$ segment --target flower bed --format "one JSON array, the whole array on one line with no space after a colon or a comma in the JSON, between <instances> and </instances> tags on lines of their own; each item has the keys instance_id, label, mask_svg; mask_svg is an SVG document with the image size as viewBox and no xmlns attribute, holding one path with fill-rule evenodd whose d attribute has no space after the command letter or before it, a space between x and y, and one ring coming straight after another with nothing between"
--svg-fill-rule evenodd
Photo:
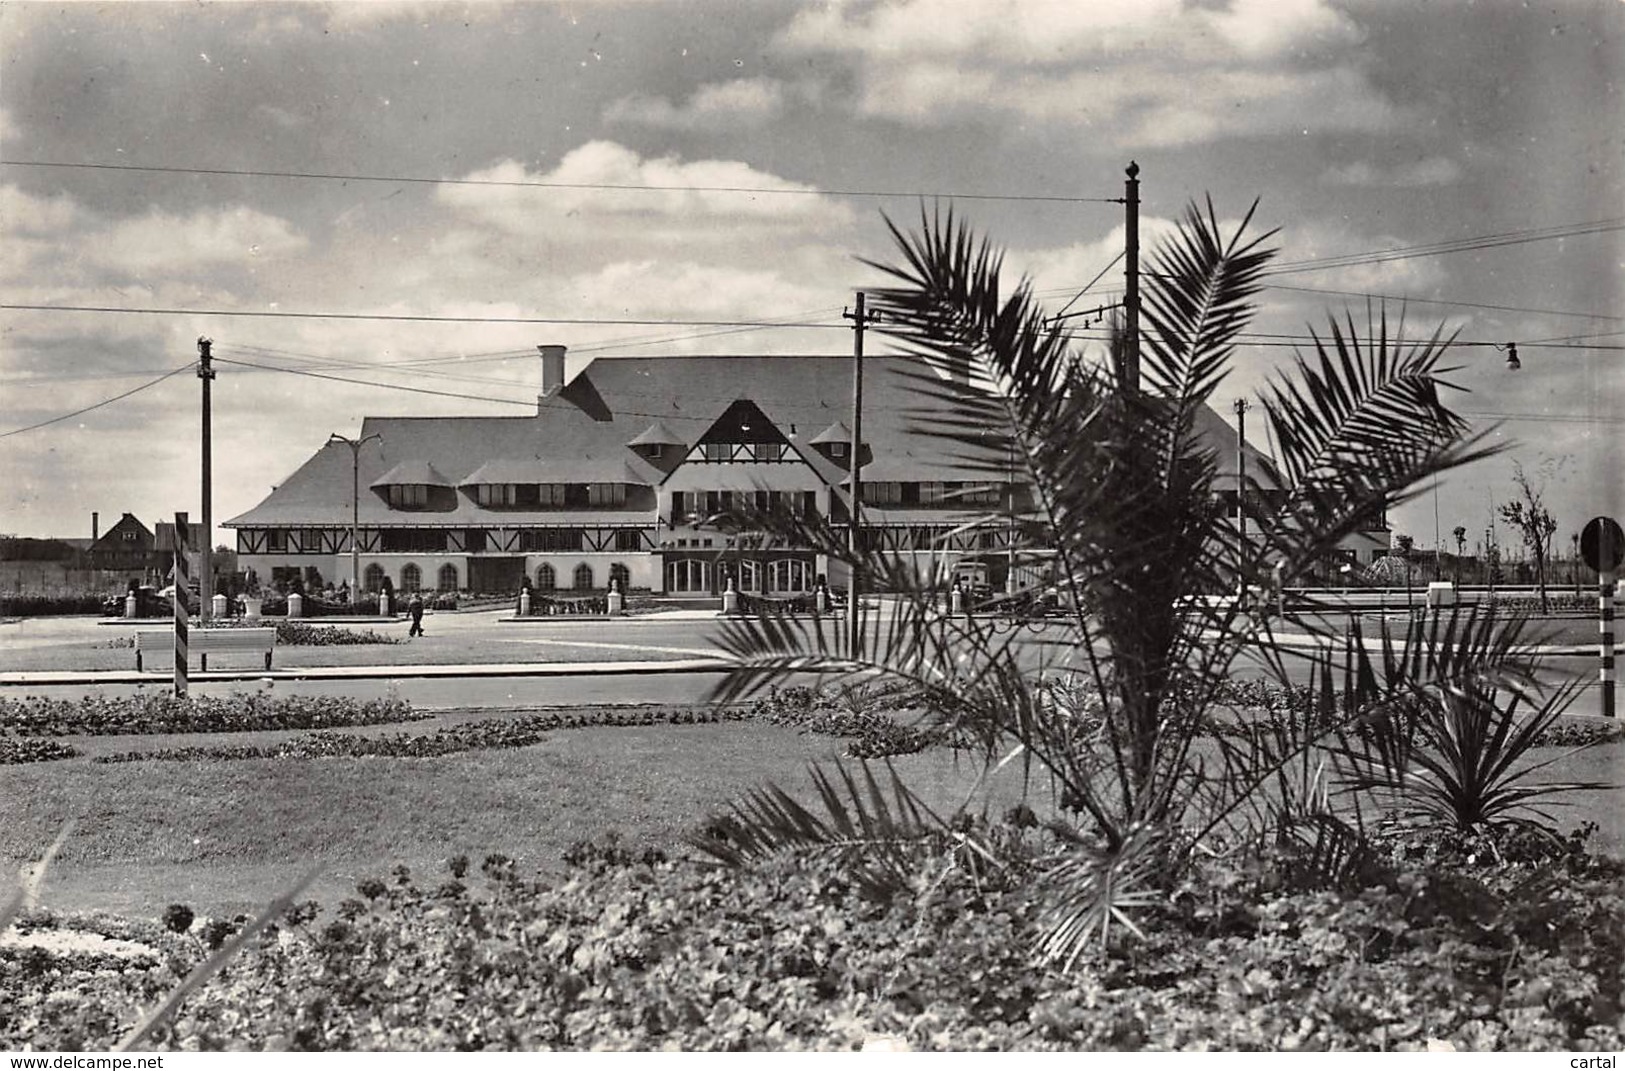
<instances>
[{"instance_id":1,"label":"flower bed","mask_svg":"<svg viewBox=\"0 0 1625 1071\"><path fill-rule=\"evenodd\" d=\"M8 735L0 735L0 765L7 765L50 761L75 757L80 754L77 750L58 741L33 738L21 738Z\"/></svg>"},{"instance_id":2,"label":"flower bed","mask_svg":"<svg viewBox=\"0 0 1625 1071\"><path fill-rule=\"evenodd\" d=\"M1531 865L1472 872L1433 864L1396 871L1350 893L1282 888L1279 874L1206 867L1142 919L1145 939L1112 945L1066 974L1035 961L1028 941L1037 906L1021 882L1021 860L1047 848L1037 831L996 830L1007 867L977 873L943 858L920 858L918 886L886 903L863 898L837 871L814 858L790 856L754 872L722 871L602 844L570 849L571 876L557 887L519 878L510 860L490 855L472 876L467 858L450 859L447 874L420 886L406 869L358 883L357 896L328 911L301 903L188 998L180 1018L157 1028L152 1047L200 1050L740 1050L852 1049L879 1038L889 1047L946 1050L1229 1049L1250 1050L1419 1050L1438 1043L1463 1049L1610 1050L1619 1048L1621 943L1596 940L1625 928L1620 868L1570 851ZM43 1049L107 1048L216 941L222 923L193 921L185 934L124 926L163 954L117 964L8 948L0 975L0 1046Z\"/></svg>"},{"instance_id":3,"label":"flower bed","mask_svg":"<svg viewBox=\"0 0 1625 1071\"><path fill-rule=\"evenodd\" d=\"M427 718L399 699L361 700L338 697L266 696L249 692L220 698L205 696L177 697L167 692L124 697L87 696L78 701L43 698L14 699L0 698L0 728L22 736L107 735L174 733L208 733L298 729L319 729L403 722Z\"/></svg>"}]
</instances>

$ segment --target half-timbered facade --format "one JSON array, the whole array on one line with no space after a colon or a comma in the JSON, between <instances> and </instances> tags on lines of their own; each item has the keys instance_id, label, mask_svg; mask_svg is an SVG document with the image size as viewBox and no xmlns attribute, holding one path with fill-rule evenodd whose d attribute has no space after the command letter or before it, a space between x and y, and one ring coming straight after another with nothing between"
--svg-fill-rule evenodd
<instances>
[{"instance_id":1,"label":"half-timbered facade","mask_svg":"<svg viewBox=\"0 0 1625 1071\"><path fill-rule=\"evenodd\" d=\"M240 563L265 578L334 584L351 578L351 508L356 512L361 587L376 589L387 576L397 589L514 593L526 579L541 591L603 591L610 582L670 594L716 593L732 578L742 590L770 594L805 593L824 575L835 588L847 582L842 569L806 547L720 531L705 520L743 505L847 523L850 463L856 449L862 484L862 540L920 566L944 570L960 557L981 557L1001 584L1012 525L998 521L1027 507L1026 490L1014 478L991 481L946 457L939 442L913 429L921 413L940 401L910 384L902 357L866 358L863 442L850 441L851 359L842 357L682 357L597 359L565 381L563 347L544 347L537 412L517 417L369 417L356 452L343 443L325 445L256 507L224 523L236 529ZM1209 410L1202 430L1222 456L1233 455L1233 432ZM1249 472L1263 472L1269 461L1249 446Z\"/></svg>"},{"instance_id":2,"label":"half-timbered facade","mask_svg":"<svg viewBox=\"0 0 1625 1071\"><path fill-rule=\"evenodd\" d=\"M849 431L851 360L832 357L696 357L599 359L564 382L562 349L545 347L537 413L518 417L366 418L355 453L343 443L325 445L258 506L224 523L236 530L240 562L265 578L323 584L350 579L352 510L356 513L362 588L377 588L387 576L397 589L514 592L526 580L542 591L603 591L611 581L665 593L715 593L731 578L744 591L786 595L811 590L820 575L839 587L846 577L809 548L716 529L704 520L743 505L846 523L849 453L856 448L863 466L865 538L923 564L1004 547L1007 525L964 531L967 517L1020 501L1020 490L987 484L943 459L933 441L909 430L902 414L924 404L903 379L899 358L867 358L864 441L853 445Z\"/></svg>"}]
</instances>

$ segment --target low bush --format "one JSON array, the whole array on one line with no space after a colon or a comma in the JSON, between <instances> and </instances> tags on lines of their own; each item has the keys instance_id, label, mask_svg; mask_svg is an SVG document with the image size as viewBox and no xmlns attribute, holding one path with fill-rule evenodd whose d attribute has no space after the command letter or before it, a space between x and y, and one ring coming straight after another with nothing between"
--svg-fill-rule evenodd
<instances>
[{"instance_id":1,"label":"low bush","mask_svg":"<svg viewBox=\"0 0 1625 1071\"><path fill-rule=\"evenodd\" d=\"M424 758L472 750L525 747L541 741L550 730L607 726L648 726L662 724L694 724L731 720L728 712L672 708L638 708L627 710L602 708L586 713L552 711L515 717L468 722L442 728L427 734L360 735L335 732L318 732L266 745L205 745L132 751L97 757L99 763L170 761L268 759L315 759L337 757L389 757Z\"/></svg>"},{"instance_id":2,"label":"low bush","mask_svg":"<svg viewBox=\"0 0 1625 1071\"><path fill-rule=\"evenodd\" d=\"M56 740L17 737L8 735L0 735L0 765L9 765L50 761L75 757L80 754L77 750Z\"/></svg>"},{"instance_id":3,"label":"low bush","mask_svg":"<svg viewBox=\"0 0 1625 1071\"><path fill-rule=\"evenodd\" d=\"M867 899L824 859L789 854L756 871L725 871L629 850L614 840L571 847L566 878L556 886L522 878L505 856L449 859L447 876L419 885L406 868L358 883L356 896L327 911L301 903L189 997L180 1017L157 1028L154 1047L196 1050L851 1050L879 1037L894 1047L934 1050L1236 1049L1240 1050L1423 1049L1438 1041L1463 1049L1612 1050L1619 1046L1621 942L1597 940L1625 929L1620 867L1584 855L1473 874L1417 863L1350 893L1293 889L1278 870L1208 861L1146 918L1146 940L1105 949L1067 975L1034 963L1028 949L1036 909L1023 883L1030 861L1051 847L1041 829L979 829L1000 845L1000 865L978 871L946 857L920 858L915 888L887 902ZM159 954L108 964L41 952L1 951L0 1002L15 1012L0 1023L0 1046L45 1049L107 1048L191 964L206 956L205 924L176 935L154 922L141 935Z\"/></svg>"},{"instance_id":4,"label":"low bush","mask_svg":"<svg viewBox=\"0 0 1625 1071\"><path fill-rule=\"evenodd\" d=\"M401 699L358 700L342 697L302 696L269 696L256 693L239 693L224 697L197 696L177 697L170 693L151 693L143 695L116 697L88 695L77 701L36 697L17 699L0 697L0 727L20 736L108 735L171 733L207 733L297 729L320 729L403 722L427 718Z\"/></svg>"},{"instance_id":5,"label":"low bush","mask_svg":"<svg viewBox=\"0 0 1625 1071\"><path fill-rule=\"evenodd\" d=\"M31 594L9 593L0 595L0 617L25 617L71 615L93 615L103 613L106 597L100 593L66 594Z\"/></svg>"},{"instance_id":6,"label":"low bush","mask_svg":"<svg viewBox=\"0 0 1625 1071\"><path fill-rule=\"evenodd\" d=\"M281 645L316 646L398 644L405 641L368 629L358 629L311 625L297 620L284 620L276 623L277 634L276 642Z\"/></svg>"},{"instance_id":7,"label":"low bush","mask_svg":"<svg viewBox=\"0 0 1625 1071\"><path fill-rule=\"evenodd\" d=\"M820 689L803 686L790 686L774 689L748 707L748 715L754 719L803 731L849 738L848 754L863 759L915 753L948 740L941 731L922 731L900 721L915 704L906 691L894 688L883 691L856 686L840 689Z\"/></svg>"},{"instance_id":8,"label":"low bush","mask_svg":"<svg viewBox=\"0 0 1625 1071\"><path fill-rule=\"evenodd\" d=\"M607 615L608 611L607 595L600 595L571 598L549 596L533 593L530 605L530 616L585 615Z\"/></svg>"}]
</instances>

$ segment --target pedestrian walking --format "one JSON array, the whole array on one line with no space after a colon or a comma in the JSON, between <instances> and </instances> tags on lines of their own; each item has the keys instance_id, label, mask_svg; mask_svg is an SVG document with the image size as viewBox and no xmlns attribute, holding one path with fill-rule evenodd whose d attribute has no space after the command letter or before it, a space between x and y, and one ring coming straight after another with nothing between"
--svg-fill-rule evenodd
<instances>
[{"instance_id":1,"label":"pedestrian walking","mask_svg":"<svg viewBox=\"0 0 1625 1071\"><path fill-rule=\"evenodd\" d=\"M409 637L423 635L422 619L424 611L424 605L420 594L414 592L408 604L408 609L412 622L409 631Z\"/></svg>"}]
</instances>

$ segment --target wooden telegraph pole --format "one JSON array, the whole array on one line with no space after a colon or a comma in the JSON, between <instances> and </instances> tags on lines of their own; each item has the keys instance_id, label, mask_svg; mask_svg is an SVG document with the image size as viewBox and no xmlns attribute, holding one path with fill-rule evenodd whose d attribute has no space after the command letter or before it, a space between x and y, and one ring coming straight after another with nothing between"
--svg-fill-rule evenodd
<instances>
[{"instance_id":1,"label":"wooden telegraph pole","mask_svg":"<svg viewBox=\"0 0 1625 1071\"><path fill-rule=\"evenodd\" d=\"M866 295L860 291L855 294L855 311L843 313L843 317L854 321L853 380L849 458L850 515L848 529L849 573L846 626L847 655L855 659L860 649L859 603L861 571L858 564L862 548L860 533L861 485L860 478L860 459L863 379L864 332L868 319L865 308Z\"/></svg>"}]
</instances>

